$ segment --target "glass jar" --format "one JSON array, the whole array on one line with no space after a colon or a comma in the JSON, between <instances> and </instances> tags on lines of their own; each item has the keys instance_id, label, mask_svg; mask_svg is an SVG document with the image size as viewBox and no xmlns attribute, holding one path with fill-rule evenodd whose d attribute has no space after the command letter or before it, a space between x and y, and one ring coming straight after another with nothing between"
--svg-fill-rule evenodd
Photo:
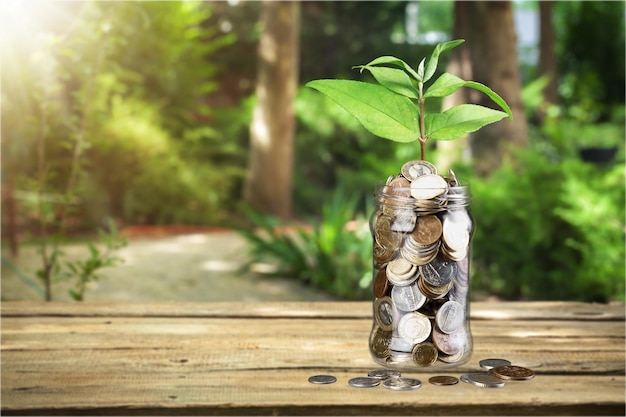
<instances>
[{"instance_id":1,"label":"glass jar","mask_svg":"<svg viewBox=\"0 0 626 417\"><path fill-rule=\"evenodd\" d=\"M373 324L369 342L370 353L375 362L387 368L414 370L428 370L455 367L469 361L473 348L469 316L470 257L473 221L469 208L471 197L469 186L460 184L452 172L450 177L439 176L432 165L424 161L411 161L404 165L400 175L390 177L385 185L377 188L375 195L375 209L370 218L370 228L373 239Z\"/></svg>"}]
</instances>

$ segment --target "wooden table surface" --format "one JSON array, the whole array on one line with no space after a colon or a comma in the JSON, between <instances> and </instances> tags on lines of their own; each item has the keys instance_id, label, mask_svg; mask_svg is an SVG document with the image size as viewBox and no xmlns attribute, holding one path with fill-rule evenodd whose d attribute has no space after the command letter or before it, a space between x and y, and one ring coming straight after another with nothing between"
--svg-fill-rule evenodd
<instances>
[{"instance_id":1,"label":"wooden table surface","mask_svg":"<svg viewBox=\"0 0 626 417\"><path fill-rule=\"evenodd\" d=\"M613 415L625 415L625 304L599 304L548 302L471 303L471 311L474 352L471 361L455 370L404 374L422 380L422 388L412 391L396 392L380 387L364 389L349 387L348 380L379 367L369 358L368 341L372 317L370 302L166 303L145 304L4 302L1 307L1 402L2 414L167 415ZM427 383L430 376L444 374L460 377L464 373L481 370L477 361L486 358L505 358L516 364L532 368L537 373L533 380L512 382L499 389L480 388L463 382L452 386L437 386ZM309 376L328 373L337 376L337 383L327 385L309 384Z\"/></svg>"}]
</instances>

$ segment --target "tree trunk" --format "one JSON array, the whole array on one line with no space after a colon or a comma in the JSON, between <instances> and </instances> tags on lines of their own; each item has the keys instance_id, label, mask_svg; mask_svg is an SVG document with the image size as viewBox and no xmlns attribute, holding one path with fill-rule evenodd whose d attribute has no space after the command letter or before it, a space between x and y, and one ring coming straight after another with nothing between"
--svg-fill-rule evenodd
<instances>
[{"instance_id":1,"label":"tree trunk","mask_svg":"<svg viewBox=\"0 0 626 417\"><path fill-rule=\"evenodd\" d=\"M293 106L297 86L298 70L298 3L278 1L264 0L261 16L262 31L258 49L258 67L256 91L257 99L250 130L250 152L248 166L248 174L244 188L244 200L263 213L289 219L292 209L292 180L295 124Z\"/></svg>"},{"instance_id":2,"label":"tree trunk","mask_svg":"<svg viewBox=\"0 0 626 417\"><path fill-rule=\"evenodd\" d=\"M6 228L2 228L3 239L8 240L11 255L15 257L18 255L19 248L18 237L17 205L17 203L14 194L14 175L8 174L2 193L6 216L5 219Z\"/></svg>"},{"instance_id":3,"label":"tree trunk","mask_svg":"<svg viewBox=\"0 0 626 417\"><path fill-rule=\"evenodd\" d=\"M539 1L540 21L540 41L539 70L540 76L548 76L549 80L544 92L544 100L546 104L558 104L557 77L557 65L555 51L555 38L553 21L552 16L553 3L549 1ZM546 109L540 109L541 112Z\"/></svg>"},{"instance_id":4,"label":"tree trunk","mask_svg":"<svg viewBox=\"0 0 626 417\"><path fill-rule=\"evenodd\" d=\"M486 85L502 96L509 105L513 113L513 120L508 119L486 126L470 136L469 143L474 166L478 174L487 175L500 166L504 157L513 154L516 147L527 146L527 126L521 100L521 82L517 58L516 37L513 18L512 5L510 1L477 1L467 3L471 25L471 34L468 38L474 80ZM477 104L494 108L498 107L485 95L480 93L478 100L470 99Z\"/></svg>"},{"instance_id":5,"label":"tree trunk","mask_svg":"<svg viewBox=\"0 0 626 417\"><path fill-rule=\"evenodd\" d=\"M467 135L463 137L452 141L441 141L437 142L437 156L436 165L441 172L447 171L454 163L464 156L463 152L467 147ZM446 72L457 76L465 80L473 80L470 53L468 41L451 50ZM468 39L470 28L468 1L456 0L454 4L454 26L452 39ZM469 94L472 90L465 88L461 88L451 95L444 97L442 103L442 112L457 105L470 102Z\"/></svg>"}]
</instances>

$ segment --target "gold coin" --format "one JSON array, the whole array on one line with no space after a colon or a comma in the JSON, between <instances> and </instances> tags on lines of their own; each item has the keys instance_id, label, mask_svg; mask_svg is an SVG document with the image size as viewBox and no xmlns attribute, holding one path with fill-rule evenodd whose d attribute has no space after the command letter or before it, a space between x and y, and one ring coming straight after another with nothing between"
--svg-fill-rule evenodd
<instances>
[{"instance_id":1,"label":"gold coin","mask_svg":"<svg viewBox=\"0 0 626 417\"><path fill-rule=\"evenodd\" d=\"M491 371L493 375L499 378L507 380L528 380L534 378L535 374L532 370L524 367L511 365L504 365L493 368Z\"/></svg>"},{"instance_id":2,"label":"gold coin","mask_svg":"<svg viewBox=\"0 0 626 417\"><path fill-rule=\"evenodd\" d=\"M401 235L395 233L391 230L391 226L393 222L392 218L388 216L379 216L376 223L374 234L377 243L387 251L395 251L399 246L401 239Z\"/></svg>"},{"instance_id":3,"label":"gold coin","mask_svg":"<svg viewBox=\"0 0 626 417\"><path fill-rule=\"evenodd\" d=\"M442 235L443 228L442 223L436 215L428 215L426 216L418 216L415 226L411 234L411 236L416 243L423 245L431 245L437 242Z\"/></svg>"},{"instance_id":4,"label":"gold coin","mask_svg":"<svg viewBox=\"0 0 626 417\"><path fill-rule=\"evenodd\" d=\"M410 198L411 196L410 182L406 179L401 177L397 177L389 182L383 189L383 194L393 195L400 197Z\"/></svg>"},{"instance_id":5,"label":"gold coin","mask_svg":"<svg viewBox=\"0 0 626 417\"><path fill-rule=\"evenodd\" d=\"M379 245L376 241L373 249L373 256L375 260L381 267L385 265L393 259L395 255L395 251L388 250Z\"/></svg>"},{"instance_id":6,"label":"gold coin","mask_svg":"<svg viewBox=\"0 0 626 417\"><path fill-rule=\"evenodd\" d=\"M385 331L379 327L376 327L372 332L370 340L370 346L372 354L378 358L384 359L388 357L390 353L390 348L392 337L392 331Z\"/></svg>"},{"instance_id":7,"label":"gold coin","mask_svg":"<svg viewBox=\"0 0 626 417\"><path fill-rule=\"evenodd\" d=\"M385 269L381 269L377 274L374 280L373 285L373 292L375 297L378 298L384 297L388 293L389 287L389 282L386 275Z\"/></svg>"},{"instance_id":8,"label":"gold coin","mask_svg":"<svg viewBox=\"0 0 626 417\"><path fill-rule=\"evenodd\" d=\"M432 364L437 361L438 355L438 351L436 347L431 343L427 342L423 342L418 344L414 346L412 353L413 359L416 365L422 367L428 366Z\"/></svg>"}]
</instances>

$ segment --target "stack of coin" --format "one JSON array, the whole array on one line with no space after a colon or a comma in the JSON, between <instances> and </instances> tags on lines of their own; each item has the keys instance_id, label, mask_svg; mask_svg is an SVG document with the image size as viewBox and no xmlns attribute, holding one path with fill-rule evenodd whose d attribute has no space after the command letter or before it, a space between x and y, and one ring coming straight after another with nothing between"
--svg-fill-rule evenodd
<instances>
[{"instance_id":1,"label":"stack of coin","mask_svg":"<svg viewBox=\"0 0 626 417\"><path fill-rule=\"evenodd\" d=\"M467 318L469 283L469 249L473 225L468 209L470 197L467 188L462 186L451 170L449 177L440 176L433 165L425 161L411 161L404 164L397 176L391 175L376 198L377 209L371 223L373 239L374 277L374 321L370 339L370 350L375 361L386 367L406 369L453 366L466 362L471 354L471 335Z\"/></svg>"}]
</instances>

